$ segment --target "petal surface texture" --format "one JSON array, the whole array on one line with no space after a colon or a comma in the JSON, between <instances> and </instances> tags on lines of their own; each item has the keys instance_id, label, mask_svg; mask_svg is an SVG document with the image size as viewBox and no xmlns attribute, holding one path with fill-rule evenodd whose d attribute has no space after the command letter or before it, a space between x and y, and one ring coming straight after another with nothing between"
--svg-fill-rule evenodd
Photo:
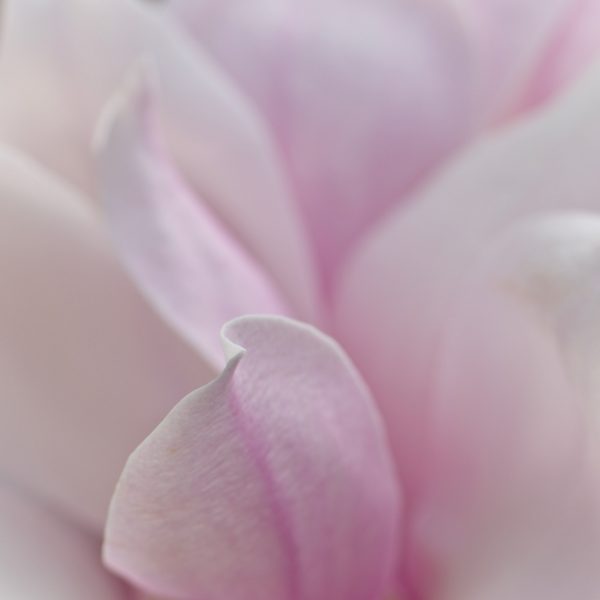
<instances>
[{"instance_id":1,"label":"petal surface texture","mask_svg":"<svg viewBox=\"0 0 600 600\"><path fill-rule=\"evenodd\" d=\"M364 600L383 597L392 576L398 532L399 495L382 427L370 396L348 359L333 341L311 327L279 317L245 317L228 323L222 332L229 361L220 378L186 397L131 456L113 498L107 526L104 556L109 566L158 596L190 598L208 597L218 600L325 600L329 599Z\"/></svg>"},{"instance_id":2,"label":"petal surface texture","mask_svg":"<svg viewBox=\"0 0 600 600\"><path fill-rule=\"evenodd\" d=\"M91 600L127 600L128 596L124 584L111 575L102 565L100 559L100 540L80 530L76 526L57 515L41 503L15 488L12 484L2 481L0 485L0 531L2 539L0 546L0 596L9 600L79 600L83 598Z\"/></svg>"},{"instance_id":3,"label":"petal surface texture","mask_svg":"<svg viewBox=\"0 0 600 600\"><path fill-rule=\"evenodd\" d=\"M314 275L304 232L274 145L260 115L205 53L162 15L156 15L150 3L134 0L67 0L47 3L36 0L8 0L3 8L3 44L0 71L0 137L26 151L94 196L94 164L90 144L97 118L105 104L135 63L143 58L154 65L161 84L160 117L173 157L193 187L232 231L271 272L305 319L313 319L316 308Z\"/></svg>"},{"instance_id":4,"label":"petal surface texture","mask_svg":"<svg viewBox=\"0 0 600 600\"><path fill-rule=\"evenodd\" d=\"M109 105L99 128L98 156L100 188L115 241L133 277L162 315L204 356L220 368L222 361L222 351L218 342L221 325L234 317L255 313L285 314L289 311L273 281L192 193L168 160L158 138L157 126L152 109L148 77L142 72L136 72Z\"/></svg>"},{"instance_id":5,"label":"petal surface texture","mask_svg":"<svg viewBox=\"0 0 600 600\"><path fill-rule=\"evenodd\" d=\"M183 26L190 29L201 46L209 50L255 103L271 127L282 152L313 243L325 284L358 238L406 194L431 169L471 132L477 119L473 93L472 57L456 14L444 2L324 1L261 0L250 3L242 0L202 1L174 0L163 7L178 14Z\"/></svg>"},{"instance_id":6,"label":"petal surface texture","mask_svg":"<svg viewBox=\"0 0 600 600\"><path fill-rule=\"evenodd\" d=\"M501 236L475 266L452 319L448 321L441 340L428 436L431 446L428 483L423 487L413 531L426 559L425 597L452 599L542 598L551 600L594 599L600 594L600 479L597 468L600 444L598 360L600 356L599 300L600 296L600 217L588 214L557 214L519 224Z\"/></svg>"},{"instance_id":7,"label":"petal surface texture","mask_svg":"<svg viewBox=\"0 0 600 600\"><path fill-rule=\"evenodd\" d=\"M600 71L595 67L568 93L534 116L475 144L460 155L415 198L411 206L397 212L369 237L347 268L337 291L336 326L335 335L346 347L368 382L383 412L397 460L405 478L410 470L416 478L424 471L420 468L423 428L428 418L430 387L435 378L435 356L443 323L451 315L456 297L474 262L492 238L520 218L550 210L568 208L598 210L600 206L600 183L596 161L600 146Z\"/></svg>"},{"instance_id":8,"label":"petal surface texture","mask_svg":"<svg viewBox=\"0 0 600 600\"><path fill-rule=\"evenodd\" d=\"M85 198L28 159L11 150L0 147L0 270L2 282L0 305L0 471L25 484L91 526L101 530L113 489L127 457L185 393L210 380L216 374L152 312L114 258L98 215Z\"/></svg>"}]
</instances>

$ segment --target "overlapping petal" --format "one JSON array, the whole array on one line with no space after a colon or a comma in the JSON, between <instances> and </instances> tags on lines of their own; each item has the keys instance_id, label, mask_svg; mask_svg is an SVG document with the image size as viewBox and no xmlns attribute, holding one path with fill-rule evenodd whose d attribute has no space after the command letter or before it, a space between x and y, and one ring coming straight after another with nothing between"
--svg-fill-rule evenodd
<instances>
[{"instance_id":1,"label":"overlapping petal","mask_svg":"<svg viewBox=\"0 0 600 600\"><path fill-rule=\"evenodd\" d=\"M80 600L84 598L91 600L126 600L129 596L124 584L111 575L102 565L99 559L101 540L81 530L15 486L3 480L0 484L0 596L9 600Z\"/></svg>"},{"instance_id":2,"label":"overlapping petal","mask_svg":"<svg viewBox=\"0 0 600 600\"><path fill-rule=\"evenodd\" d=\"M396 558L399 506L398 490L381 423L367 391L353 367L337 345L313 328L278 317L246 317L230 322L224 329L224 345L230 362L217 380L186 397L132 455L119 482L111 507L106 534L105 558L110 566L157 596L202 597L221 599L369 600L382 597L390 584Z\"/></svg>"},{"instance_id":3,"label":"overlapping petal","mask_svg":"<svg viewBox=\"0 0 600 600\"><path fill-rule=\"evenodd\" d=\"M462 598L542 598L561 600L573 597L592 600L600 593L597 575L600 564L600 480L597 467L600 440L598 394L600 267L600 217L587 214L558 214L520 224L499 239L475 268L441 339L433 397L426 437L431 450L424 462L429 476L419 495L413 526L416 559L427 579L422 581L426 596L451 600Z\"/></svg>"},{"instance_id":4,"label":"overlapping petal","mask_svg":"<svg viewBox=\"0 0 600 600\"><path fill-rule=\"evenodd\" d=\"M358 239L459 144L488 124L541 103L574 77L598 51L598 5L592 0L475 0L341 2L337 0L299 3L288 0L262 0L258 2L173 0L166 5L194 35L224 65L266 115L283 149L326 281Z\"/></svg>"},{"instance_id":5,"label":"overlapping petal","mask_svg":"<svg viewBox=\"0 0 600 600\"><path fill-rule=\"evenodd\" d=\"M164 324L144 302L111 253L109 241L88 201L36 164L13 151L3 148L0 153L0 271L1 277L0 316L0 469L95 528L101 529L112 491L126 457L166 414L181 395L211 379L215 373Z\"/></svg>"},{"instance_id":6,"label":"overlapping petal","mask_svg":"<svg viewBox=\"0 0 600 600\"><path fill-rule=\"evenodd\" d=\"M285 292L306 318L314 318L317 311L314 276L303 230L275 149L259 115L211 60L166 19L154 14L150 4L135 0L62 0L55 2L39 2L35 0L7 0L3 14L3 44L0 72L0 137L24 150L94 195L94 170L90 141L100 111L132 66L144 57L154 62L162 84L161 117L174 156L195 188L246 246L276 278Z\"/></svg>"},{"instance_id":7,"label":"overlapping petal","mask_svg":"<svg viewBox=\"0 0 600 600\"><path fill-rule=\"evenodd\" d=\"M474 97L473 59L456 14L443 3L414 1L396 2L380 1L366 2L263 0L250 3L238 0L193 2L178 0L164 4L179 16L183 25L190 28L201 46L208 48L260 108L274 131L285 160L310 233L325 284L356 240L462 140L471 132L478 120Z\"/></svg>"},{"instance_id":8,"label":"overlapping petal","mask_svg":"<svg viewBox=\"0 0 600 600\"><path fill-rule=\"evenodd\" d=\"M419 474L423 427L429 417L428 406L429 385L435 376L434 362L441 327L453 308L456 295L475 260L494 236L523 216L561 208L600 209L600 185L596 157L600 148L600 72L593 68L584 80L557 102L528 119L469 148L419 195L407 210L399 211L370 236L348 267L338 289L336 336L344 342L372 388L385 416L398 461L404 473Z\"/></svg>"},{"instance_id":9,"label":"overlapping petal","mask_svg":"<svg viewBox=\"0 0 600 600\"><path fill-rule=\"evenodd\" d=\"M159 139L147 73L140 67L108 106L98 133L99 186L115 241L133 277L164 318L205 357L218 368L223 360L217 336L223 323L235 317L250 313L289 314L289 309L272 279L248 254L192 192L169 161Z\"/></svg>"}]
</instances>

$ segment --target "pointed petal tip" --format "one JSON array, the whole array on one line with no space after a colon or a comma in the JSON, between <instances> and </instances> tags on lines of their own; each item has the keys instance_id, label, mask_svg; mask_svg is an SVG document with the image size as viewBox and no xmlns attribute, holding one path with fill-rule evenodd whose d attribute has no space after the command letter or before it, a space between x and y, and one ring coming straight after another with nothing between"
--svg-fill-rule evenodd
<instances>
[{"instance_id":1,"label":"pointed petal tip","mask_svg":"<svg viewBox=\"0 0 600 600\"><path fill-rule=\"evenodd\" d=\"M218 368L222 366L221 353L217 343L220 324L236 316L250 312L289 313L288 303L270 276L192 190L171 160L158 132L153 107L153 84L149 80L147 67L138 65L131 73L125 84L109 102L98 130L97 157L100 191L114 240L124 263L133 279L153 306L180 335Z\"/></svg>"},{"instance_id":2,"label":"pointed petal tip","mask_svg":"<svg viewBox=\"0 0 600 600\"><path fill-rule=\"evenodd\" d=\"M328 597L365 598L387 586L395 562L398 530L399 493L380 420L360 377L336 344L313 328L287 318L266 316L239 317L222 328L226 353L231 357L223 373L216 380L186 397L129 459L112 503L108 521L104 554L107 565L156 594L210 594L215 598L301 598Z\"/></svg>"},{"instance_id":3,"label":"pointed petal tip","mask_svg":"<svg viewBox=\"0 0 600 600\"><path fill-rule=\"evenodd\" d=\"M160 84L158 69L152 57L148 55L139 58L130 69L122 83L107 101L97 120L93 133L91 143L93 152L97 156L109 150L114 137L120 137L118 131L122 128L133 129L137 134L142 134L146 128L144 121L149 115L152 103Z\"/></svg>"}]
</instances>

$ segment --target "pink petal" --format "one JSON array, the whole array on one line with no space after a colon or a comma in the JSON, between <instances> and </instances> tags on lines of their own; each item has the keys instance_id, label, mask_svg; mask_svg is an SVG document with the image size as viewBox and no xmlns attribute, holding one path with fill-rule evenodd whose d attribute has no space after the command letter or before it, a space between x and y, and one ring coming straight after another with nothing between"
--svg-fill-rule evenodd
<instances>
[{"instance_id":1,"label":"pink petal","mask_svg":"<svg viewBox=\"0 0 600 600\"><path fill-rule=\"evenodd\" d=\"M128 597L124 585L105 570L100 560L100 540L81 530L40 503L3 480L0 484L0 529L2 540L0 544L0 597L7 600L109 600L124 600Z\"/></svg>"},{"instance_id":2,"label":"pink petal","mask_svg":"<svg viewBox=\"0 0 600 600\"><path fill-rule=\"evenodd\" d=\"M551 94L568 86L589 64L598 59L600 52L600 4L595 0L580 0L571 2L572 8L550 45L526 96L524 102L530 104L535 104L548 98Z\"/></svg>"},{"instance_id":3,"label":"pink petal","mask_svg":"<svg viewBox=\"0 0 600 600\"><path fill-rule=\"evenodd\" d=\"M221 365L223 358L217 338L222 324L234 317L249 313L289 313L288 309L273 283L260 267L237 243L206 208L193 195L169 161L160 145L153 116L150 95L143 73L137 73L113 100L102 123L98 154L100 186L115 240L133 277L166 320L174 325L181 335L217 366Z\"/></svg>"},{"instance_id":4,"label":"pink petal","mask_svg":"<svg viewBox=\"0 0 600 600\"><path fill-rule=\"evenodd\" d=\"M425 597L456 599L534 598L547 600L592 599L600 595L600 482L597 465L600 437L597 403L600 348L599 306L600 248L600 218L592 215L564 215L541 218L514 228L494 245L474 270L453 318L447 323L439 349L428 437L433 447L427 463L428 480L421 491L413 524L413 556L422 570Z\"/></svg>"},{"instance_id":5,"label":"pink petal","mask_svg":"<svg viewBox=\"0 0 600 600\"><path fill-rule=\"evenodd\" d=\"M429 385L434 375L434 361L441 328L452 308L465 276L490 239L519 218L555 208L600 209L600 183L597 160L600 150L600 71L595 70L567 95L535 116L476 144L461 155L404 210L399 210L374 232L348 265L337 292L336 336L343 342L369 383L384 414L397 460L404 477L419 477L424 423L428 420Z\"/></svg>"},{"instance_id":6,"label":"pink petal","mask_svg":"<svg viewBox=\"0 0 600 600\"><path fill-rule=\"evenodd\" d=\"M89 145L97 118L105 103L130 69L142 56L154 62L163 85L161 118L174 154L190 181L223 220L267 267L303 315L312 318L317 310L314 277L304 234L277 155L259 116L238 91L209 59L166 19L154 14L149 3L131 0L64 0L48 3L35 0L9 0L3 12L3 42L0 81L4 92L0 97L0 137L23 149L90 192L94 190L93 164Z\"/></svg>"},{"instance_id":7,"label":"pink petal","mask_svg":"<svg viewBox=\"0 0 600 600\"><path fill-rule=\"evenodd\" d=\"M107 525L105 557L109 565L150 592L166 596L223 599L369 600L381 598L390 579L395 555L399 501L393 470L380 422L369 395L353 366L334 342L311 327L278 317L246 317L230 322L222 332L229 362L219 379L187 396L131 456L115 493Z\"/></svg>"},{"instance_id":8,"label":"pink petal","mask_svg":"<svg viewBox=\"0 0 600 600\"><path fill-rule=\"evenodd\" d=\"M15 477L94 528L102 528L111 492L127 457L182 395L215 376L203 361L176 337L147 307L112 255L98 217L85 199L26 158L4 148L0 150L0 271L2 278L0 308L0 471Z\"/></svg>"},{"instance_id":9,"label":"pink petal","mask_svg":"<svg viewBox=\"0 0 600 600\"><path fill-rule=\"evenodd\" d=\"M543 2L536 0L448 0L459 10L478 60L481 75L480 88L483 104L488 107L488 115L505 116L509 113L523 110L546 99L579 73L600 48L598 41L598 10L596 0L547 0Z\"/></svg>"},{"instance_id":10,"label":"pink petal","mask_svg":"<svg viewBox=\"0 0 600 600\"><path fill-rule=\"evenodd\" d=\"M300 6L294 1L263 0L250 3L238 0L200 1L176 0L166 3L204 47L208 48L256 103L272 127L287 164L326 282L357 239L463 139L478 121L474 99L472 58L459 22L442 2L367 2L309 1Z\"/></svg>"}]
</instances>

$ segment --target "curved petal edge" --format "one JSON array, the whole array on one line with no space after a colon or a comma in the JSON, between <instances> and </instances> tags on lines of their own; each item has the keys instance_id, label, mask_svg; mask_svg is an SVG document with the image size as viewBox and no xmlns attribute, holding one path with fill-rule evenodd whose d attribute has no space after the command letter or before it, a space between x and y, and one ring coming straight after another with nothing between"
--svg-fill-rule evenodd
<instances>
[{"instance_id":1,"label":"curved petal edge","mask_svg":"<svg viewBox=\"0 0 600 600\"><path fill-rule=\"evenodd\" d=\"M322 600L333 598L368 600L384 596L391 583L396 560L400 504L399 490L380 418L360 377L336 343L312 327L281 317L246 316L227 323L222 332L228 363L218 379L185 397L129 459L114 496L108 520L104 553L106 564L152 594L191 595L227 600L289 599Z\"/></svg>"}]
</instances>

